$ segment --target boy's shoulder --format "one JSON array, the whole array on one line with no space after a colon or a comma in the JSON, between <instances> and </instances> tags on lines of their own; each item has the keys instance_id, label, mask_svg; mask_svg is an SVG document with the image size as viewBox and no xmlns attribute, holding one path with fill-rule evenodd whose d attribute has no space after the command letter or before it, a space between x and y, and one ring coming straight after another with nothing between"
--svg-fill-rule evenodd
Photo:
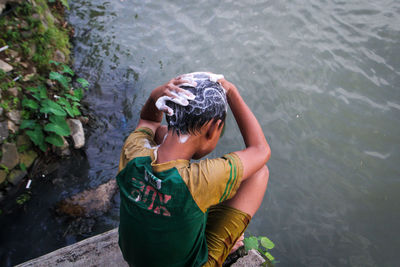
<instances>
[{"instance_id":1,"label":"boy's shoulder","mask_svg":"<svg viewBox=\"0 0 400 267\"><path fill-rule=\"evenodd\" d=\"M205 159L192 163L188 166L177 169L180 175L191 193L193 198L201 210L204 212L211 206L217 204L233 197L240 185L243 174L243 167L239 157L234 153L230 153L219 158Z\"/></svg>"},{"instance_id":2,"label":"boy's shoulder","mask_svg":"<svg viewBox=\"0 0 400 267\"><path fill-rule=\"evenodd\" d=\"M154 150L158 147L154 140L154 135L153 131L149 128L145 127L140 127L133 132L127 137L125 141L120 155L119 170L120 171L125 167L128 162L135 158L139 157L143 157L150 156L154 161Z\"/></svg>"}]
</instances>

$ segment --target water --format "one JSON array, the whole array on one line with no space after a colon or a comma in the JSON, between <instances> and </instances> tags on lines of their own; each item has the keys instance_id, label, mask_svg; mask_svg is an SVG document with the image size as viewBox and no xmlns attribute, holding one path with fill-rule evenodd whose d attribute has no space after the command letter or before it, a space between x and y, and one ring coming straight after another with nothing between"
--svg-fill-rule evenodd
<instances>
[{"instance_id":1,"label":"water","mask_svg":"<svg viewBox=\"0 0 400 267\"><path fill-rule=\"evenodd\" d=\"M272 149L269 186L263 204L248 229L253 235L266 235L277 244L271 253L281 262L276 266L397 266L397 250L400 246L400 194L400 97L400 1L353 1L250 1L134 1L70 0L69 21L75 28L75 66L78 73L93 84L85 98L96 120L96 127L88 132L86 155L77 155L54 175L65 178L63 184L54 186L46 179L33 190L34 195L47 195L32 200L25 210L9 219L1 231L5 250L1 255L1 265L11 265L40 255L81 239L70 235L62 236L67 226L53 217L49 209L57 200L87 188L92 188L114 177L123 140L136 125L140 110L151 89L182 73L204 70L220 73L238 86L243 97L259 119ZM227 123L228 130L211 157L242 148L241 136L230 114ZM94 234L118 226L118 195L112 210L97 222Z\"/></svg>"}]
</instances>

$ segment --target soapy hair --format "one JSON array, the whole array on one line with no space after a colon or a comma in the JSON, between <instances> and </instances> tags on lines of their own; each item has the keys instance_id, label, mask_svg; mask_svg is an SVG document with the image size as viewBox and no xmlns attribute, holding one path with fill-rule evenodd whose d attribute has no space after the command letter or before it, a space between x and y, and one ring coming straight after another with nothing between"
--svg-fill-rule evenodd
<instances>
[{"instance_id":1,"label":"soapy hair","mask_svg":"<svg viewBox=\"0 0 400 267\"><path fill-rule=\"evenodd\" d=\"M196 87L181 85L181 88L189 91L196 96L193 100L189 100L189 103L186 107L170 101L165 102L175 113L171 116L166 116L169 131L171 129L179 135L190 134L196 134L200 129L204 125L210 121L214 123L219 120L223 122L225 121L227 109L227 102L225 90L217 81L211 81L209 74L205 73L193 73L191 74L183 75L182 79L188 79L197 83ZM221 127L223 123L218 126Z\"/></svg>"}]
</instances>

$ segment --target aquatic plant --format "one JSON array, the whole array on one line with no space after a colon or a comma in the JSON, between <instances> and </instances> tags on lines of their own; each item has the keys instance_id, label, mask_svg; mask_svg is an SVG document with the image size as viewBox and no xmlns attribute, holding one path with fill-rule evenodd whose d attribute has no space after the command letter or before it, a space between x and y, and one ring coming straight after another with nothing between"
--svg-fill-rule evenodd
<instances>
[{"instance_id":1,"label":"aquatic plant","mask_svg":"<svg viewBox=\"0 0 400 267\"><path fill-rule=\"evenodd\" d=\"M264 236L254 237L256 236L248 236L250 237L246 237L243 241L245 246L245 250L247 251L253 249L257 250L269 260L271 264L273 264L277 262L276 260L269 251L275 247L275 244L268 238Z\"/></svg>"}]
</instances>

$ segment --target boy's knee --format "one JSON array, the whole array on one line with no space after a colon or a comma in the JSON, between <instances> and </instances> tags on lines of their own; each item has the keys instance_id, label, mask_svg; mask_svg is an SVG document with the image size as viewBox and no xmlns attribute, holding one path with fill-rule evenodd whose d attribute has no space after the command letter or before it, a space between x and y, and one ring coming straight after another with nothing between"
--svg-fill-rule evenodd
<instances>
[{"instance_id":1,"label":"boy's knee","mask_svg":"<svg viewBox=\"0 0 400 267\"><path fill-rule=\"evenodd\" d=\"M261 187L259 188L264 187L266 188L268 184L269 176L269 170L267 166L265 165L256 173L257 177L257 184Z\"/></svg>"}]
</instances>

